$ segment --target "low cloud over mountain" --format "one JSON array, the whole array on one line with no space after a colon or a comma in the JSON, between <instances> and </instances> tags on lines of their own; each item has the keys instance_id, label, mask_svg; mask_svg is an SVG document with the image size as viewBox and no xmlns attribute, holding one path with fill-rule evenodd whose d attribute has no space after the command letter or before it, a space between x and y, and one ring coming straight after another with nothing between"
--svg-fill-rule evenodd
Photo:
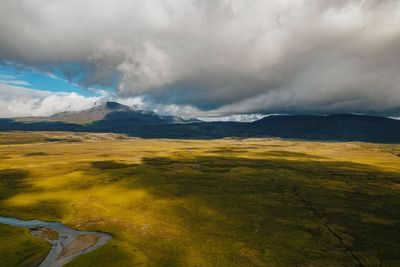
<instances>
[{"instance_id":1,"label":"low cloud over mountain","mask_svg":"<svg viewBox=\"0 0 400 267\"><path fill-rule=\"evenodd\" d=\"M94 105L99 98L97 97L86 97L73 93L58 93L34 90L0 83L0 118L11 117L36 116L47 116L64 111L78 111L86 109Z\"/></svg>"}]
</instances>

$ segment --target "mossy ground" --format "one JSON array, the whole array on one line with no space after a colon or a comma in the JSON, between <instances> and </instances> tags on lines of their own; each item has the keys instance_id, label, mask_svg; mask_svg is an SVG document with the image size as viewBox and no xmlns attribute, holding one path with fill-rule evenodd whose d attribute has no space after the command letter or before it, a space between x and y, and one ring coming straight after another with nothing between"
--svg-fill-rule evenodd
<instances>
[{"instance_id":1,"label":"mossy ground","mask_svg":"<svg viewBox=\"0 0 400 267\"><path fill-rule=\"evenodd\" d=\"M0 215L27 219L58 220L75 228L104 231L113 234L113 239L104 246L71 262L69 266L331 266L400 266L400 234L400 167L399 146L358 143L333 143L289 141L268 139L226 140L157 140L129 139L117 135L54 133L10 133L1 135L0 158ZM53 134L58 141L49 142ZM15 134L17 141L12 143Z\"/></svg>"}]
</instances>

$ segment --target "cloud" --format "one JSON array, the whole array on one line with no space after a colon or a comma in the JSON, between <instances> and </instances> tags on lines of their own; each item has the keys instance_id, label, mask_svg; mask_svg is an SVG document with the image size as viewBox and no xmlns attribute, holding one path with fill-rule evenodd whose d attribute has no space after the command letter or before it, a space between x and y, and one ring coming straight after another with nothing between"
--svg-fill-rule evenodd
<instances>
[{"instance_id":1,"label":"cloud","mask_svg":"<svg viewBox=\"0 0 400 267\"><path fill-rule=\"evenodd\" d=\"M116 84L117 97L124 99L139 97L156 106L178 108L180 112L206 112L221 116L250 113L311 113L355 112L393 115L400 114L400 2L395 0L339 0L335 1L315 0L285 0L279 1L257 0L220 0L215 1L185 0L146 1L132 0L62 0L56 1L48 0L36 1L16 0L12 1L0 1L0 59L47 71L54 67L62 69L69 78L87 86ZM70 68L71 64L81 68Z\"/></svg>"},{"instance_id":2,"label":"cloud","mask_svg":"<svg viewBox=\"0 0 400 267\"><path fill-rule=\"evenodd\" d=\"M1 80L0 78L0 83L11 85L27 87L31 86L31 84L29 82L21 80L15 80L17 79L11 80Z\"/></svg>"},{"instance_id":3,"label":"cloud","mask_svg":"<svg viewBox=\"0 0 400 267\"><path fill-rule=\"evenodd\" d=\"M6 74L0 74L0 84L5 84L17 86L28 87L32 85L28 82L23 80L21 80L16 77L12 75Z\"/></svg>"},{"instance_id":4,"label":"cloud","mask_svg":"<svg viewBox=\"0 0 400 267\"><path fill-rule=\"evenodd\" d=\"M86 97L73 93L58 93L43 91L39 91L2 83L0 83L0 118L31 116L48 116L59 112L68 111L78 111L90 108L98 101L100 100L99 97Z\"/></svg>"},{"instance_id":5,"label":"cloud","mask_svg":"<svg viewBox=\"0 0 400 267\"><path fill-rule=\"evenodd\" d=\"M267 116L268 115L260 114L232 114L234 115L225 116L209 117L211 116L205 117L196 117L199 119L203 121L209 122L216 121L225 121L244 122L251 122L262 119L263 118Z\"/></svg>"}]
</instances>

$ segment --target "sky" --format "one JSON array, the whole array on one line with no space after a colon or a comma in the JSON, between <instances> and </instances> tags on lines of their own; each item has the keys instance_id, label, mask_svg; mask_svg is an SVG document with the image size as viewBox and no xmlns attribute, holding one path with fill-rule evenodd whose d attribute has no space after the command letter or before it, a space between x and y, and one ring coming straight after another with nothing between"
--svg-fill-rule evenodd
<instances>
[{"instance_id":1,"label":"sky","mask_svg":"<svg viewBox=\"0 0 400 267\"><path fill-rule=\"evenodd\" d=\"M229 120L254 120L266 114L317 114L350 113L372 114L400 117L400 2L396 0L282 0L278 1L266 0L88 0L84 1L76 0L0 0L0 117L31 116L46 116L57 112L83 110L110 99L142 109L150 109L163 114Z\"/></svg>"}]
</instances>

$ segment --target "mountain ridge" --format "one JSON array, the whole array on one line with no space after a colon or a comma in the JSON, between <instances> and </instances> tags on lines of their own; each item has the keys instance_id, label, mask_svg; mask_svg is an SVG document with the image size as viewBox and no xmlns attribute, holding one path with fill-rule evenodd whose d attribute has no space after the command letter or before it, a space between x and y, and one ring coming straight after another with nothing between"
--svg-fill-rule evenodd
<instances>
[{"instance_id":1,"label":"mountain ridge","mask_svg":"<svg viewBox=\"0 0 400 267\"><path fill-rule=\"evenodd\" d=\"M400 143L400 121L390 118L367 115L345 114L315 115L272 115L253 122L207 122L196 120L185 120L179 117L171 116L161 116L154 112L135 110L116 102L106 102L102 104L83 111L59 113L49 117L39 117L32 119L17 118L13 119L0 119L0 131L10 131L14 130L29 131L66 131L89 132L104 132L121 133L146 138L161 138L206 139L232 137L248 138L253 137L275 137L292 139L315 140L358 141L388 143Z\"/></svg>"}]
</instances>

